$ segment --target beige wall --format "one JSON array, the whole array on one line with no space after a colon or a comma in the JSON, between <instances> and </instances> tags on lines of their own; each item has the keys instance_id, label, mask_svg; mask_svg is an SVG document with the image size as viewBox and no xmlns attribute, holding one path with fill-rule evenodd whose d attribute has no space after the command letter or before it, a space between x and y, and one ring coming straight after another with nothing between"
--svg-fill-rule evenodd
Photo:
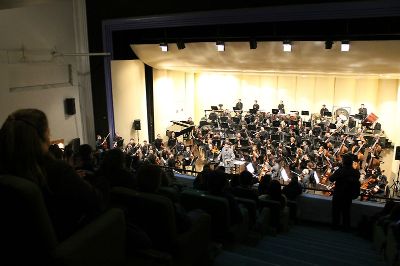
<instances>
[{"instance_id":1,"label":"beige wall","mask_svg":"<svg viewBox=\"0 0 400 266\"><path fill-rule=\"evenodd\" d=\"M112 77L113 99L114 108L115 132L124 138L124 144L127 144L130 138L134 138L137 142L138 136L141 143L145 140L148 140L148 128L147 115L146 98L145 81L144 64L138 60L116 60L111 62L111 73ZM132 126L135 119L141 119L141 131L135 131Z\"/></svg>"},{"instance_id":2,"label":"beige wall","mask_svg":"<svg viewBox=\"0 0 400 266\"><path fill-rule=\"evenodd\" d=\"M57 1L47 4L0 10L0 33L1 38L0 45L0 126L11 112L21 108L35 108L43 110L48 117L52 140L63 139L67 142L79 136L84 143L88 140L82 135L82 118L80 110L79 86L77 82L76 59L72 57L51 58L51 52L56 47L59 52L75 52L75 40L72 1ZM71 116L66 116L64 112L64 98L75 98L76 114ZM25 50L24 55L21 49L23 45Z\"/></svg>"}]
</instances>

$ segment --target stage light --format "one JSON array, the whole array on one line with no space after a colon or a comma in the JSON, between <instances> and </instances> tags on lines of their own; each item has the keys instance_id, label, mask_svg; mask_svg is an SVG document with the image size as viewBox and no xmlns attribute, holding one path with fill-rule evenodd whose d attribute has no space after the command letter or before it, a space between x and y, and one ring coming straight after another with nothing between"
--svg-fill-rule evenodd
<instances>
[{"instance_id":1,"label":"stage light","mask_svg":"<svg viewBox=\"0 0 400 266\"><path fill-rule=\"evenodd\" d=\"M168 44L166 43L161 43L160 46L161 51L163 52L167 52L168 50Z\"/></svg>"},{"instance_id":2,"label":"stage light","mask_svg":"<svg viewBox=\"0 0 400 266\"><path fill-rule=\"evenodd\" d=\"M250 49L256 49L257 47L257 41L255 39L251 39L249 42L250 46Z\"/></svg>"},{"instance_id":3,"label":"stage light","mask_svg":"<svg viewBox=\"0 0 400 266\"><path fill-rule=\"evenodd\" d=\"M325 49L331 49L333 44L333 41L327 40L329 41L325 41Z\"/></svg>"},{"instance_id":4,"label":"stage light","mask_svg":"<svg viewBox=\"0 0 400 266\"><path fill-rule=\"evenodd\" d=\"M177 41L176 45L177 43L177 48L180 50L185 49L185 43L182 41Z\"/></svg>"},{"instance_id":5,"label":"stage light","mask_svg":"<svg viewBox=\"0 0 400 266\"><path fill-rule=\"evenodd\" d=\"M225 47L224 42L220 41L218 41L216 42L217 50L217 51L222 52L220 51L225 51Z\"/></svg>"},{"instance_id":6,"label":"stage light","mask_svg":"<svg viewBox=\"0 0 400 266\"><path fill-rule=\"evenodd\" d=\"M341 44L341 51L344 52L348 52L350 49L350 42L348 41L342 41Z\"/></svg>"},{"instance_id":7,"label":"stage light","mask_svg":"<svg viewBox=\"0 0 400 266\"><path fill-rule=\"evenodd\" d=\"M290 41L284 41L283 44L283 51L286 52L291 52L292 50L292 46Z\"/></svg>"}]
</instances>

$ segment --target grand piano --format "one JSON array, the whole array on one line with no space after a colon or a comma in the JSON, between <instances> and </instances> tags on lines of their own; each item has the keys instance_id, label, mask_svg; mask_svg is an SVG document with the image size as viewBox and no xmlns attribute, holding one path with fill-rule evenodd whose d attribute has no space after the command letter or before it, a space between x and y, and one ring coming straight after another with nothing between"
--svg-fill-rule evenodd
<instances>
[{"instance_id":1,"label":"grand piano","mask_svg":"<svg viewBox=\"0 0 400 266\"><path fill-rule=\"evenodd\" d=\"M171 121L172 125L167 128L166 136L170 137L172 132L175 132L175 137L179 140L177 141L183 142L183 139L190 135L190 134L194 129L195 126L190 124L186 121L177 121L173 120Z\"/></svg>"}]
</instances>

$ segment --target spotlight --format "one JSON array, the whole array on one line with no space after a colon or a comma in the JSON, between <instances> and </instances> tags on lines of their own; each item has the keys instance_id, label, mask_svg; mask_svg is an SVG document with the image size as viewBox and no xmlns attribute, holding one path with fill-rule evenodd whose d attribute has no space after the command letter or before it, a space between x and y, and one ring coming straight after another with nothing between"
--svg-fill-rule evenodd
<instances>
[{"instance_id":1,"label":"spotlight","mask_svg":"<svg viewBox=\"0 0 400 266\"><path fill-rule=\"evenodd\" d=\"M350 49L350 42L347 40L345 40L341 42L341 51L344 52L348 52Z\"/></svg>"},{"instance_id":2,"label":"spotlight","mask_svg":"<svg viewBox=\"0 0 400 266\"><path fill-rule=\"evenodd\" d=\"M291 52L292 50L292 46L290 41L283 41L283 51L286 52Z\"/></svg>"},{"instance_id":3,"label":"spotlight","mask_svg":"<svg viewBox=\"0 0 400 266\"><path fill-rule=\"evenodd\" d=\"M217 51L222 52L220 51L225 51L225 47L224 42L220 41L218 41L216 42L217 50Z\"/></svg>"},{"instance_id":4,"label":"spotlight","mask_svg":"<svg viewBox=\"0 0 400 266\"><path fill-rule=\"evenodd\" d=\"M177 41L176 45L177 43L177 48L180 50L185 49L185 43L182 41Z\"/></svg>"},{"instance_id":5,"label":"spotlight","mask_svg":"<svg viewBox=\"0 0 400 266\"><path fill-rule=\"evenodd\" d=\"M250 45L250 49L256 49L257 47L257 41L255 39L251 39L249 43Z\"/></svg>"},{"instance_id":6,"label":"spotlight","mask_svg":"<svg viewBox=\"0 0 400 266\"><path fill-rule=\"evenodd\" d=\"M333 41L327 40L329 41L325 41L325 49L331 49L333 44Z\"/></svg>"},{"instance_id":7,"label":"spotlight","mask_svg":"<svg viewBox=\"0 0 400 266\"><path fill-rule=\"evenodd\" d=\"M167 52L168 50L168 44L166 43L161 43L160 46L161 51L163 52Z\"/></svg>"}]
</instances>

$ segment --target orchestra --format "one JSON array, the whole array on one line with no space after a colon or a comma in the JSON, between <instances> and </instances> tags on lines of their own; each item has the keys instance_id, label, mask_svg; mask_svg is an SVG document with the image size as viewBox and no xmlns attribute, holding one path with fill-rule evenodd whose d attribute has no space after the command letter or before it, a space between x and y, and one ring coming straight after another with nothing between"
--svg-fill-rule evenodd
<instances>
[{"instance_id":1,"label":"orchestra","mask_svg":"<svg viewBox=\"0 0 400 266\"><path fill-rule=\"evenodd\" d=\"M279 113L262 111L256 101L248 112L243 109L243 104L239 98L234 111L216 109L205 110L206 115L202 119L199 125L195 126L192 119L188 119L187 124L192 126L182 134L186 139L185 141L176 136L179 132L170 132L169 137L164 141L159 133L154 143L148 143L144 141L143 145L137 144L132 138L124 150L129 156L154 156L158 157L157 163L168 166L181 168L184 173L185 167L193 164L194 152L198 153L200 163L224 166L227 173L236 173L236 164L251 164L255 176L260 181L266 173L279 180L284 176L290 177L296 175L305 188L314 188L324 190L326 195L331 195L331 191L334 186L328 179L341 164L341 159L344 154L350 154L354 158L353 167L358 170L363 178L361 189L364 196L382 192L387 184L387 180L380 168L382 146L380 142L381 134L369 134L374 137L367 141L366 127L360 124L355 128L349 126L349 119L343 111L335 113L334 117L326 116L327 109L324 104L320 112L312 115L307 121L296 112L285 113L283 102L278 105ZM97 144L101 146L101 137ZM284 183L291 180L280 180Z\"/></svg>"}]
</instances>

